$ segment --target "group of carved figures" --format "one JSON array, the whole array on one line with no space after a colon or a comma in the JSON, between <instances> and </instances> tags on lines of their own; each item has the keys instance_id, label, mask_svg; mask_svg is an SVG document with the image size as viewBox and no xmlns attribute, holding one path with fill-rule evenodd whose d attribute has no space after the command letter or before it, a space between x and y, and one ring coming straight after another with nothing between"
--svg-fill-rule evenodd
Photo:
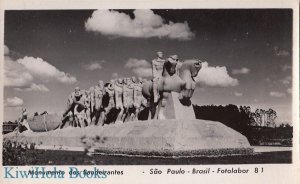
<instances>
[{"instance_id":1,"label":"group of carved figures","mask_svg":"<svg viewBox=\"0 0 300 184\"><path fill-rule=\"evenodd\" d=\"M147 100L142 94L143 79L139 77L138 79L133 77L129 78L121 78L104 83L101 79L95 87L91 87L87 90L80 90L77 86L74 92L69 96L67 108L64 114L63 123L61 127L70 126L76 126L83 127L91 125L102 125L112 123L122 123L127 121L138 120L139 113L148 106Z\"/></svg>"},{"instance_id":2,"label":"group of carved figures","mask_svg":"<svg viewBox=\"0 0 300 184\"><path fill-rule=\"evenodd\" d=\"M166 59L163 58L163 52L157 52L157 58L152 61L152 69L153 79L149 80L134 77L128 78L121 78L104 83L101 79L96 86L86 90L82 90L76 87L74 92L69 96L67 108L63 115L63 120L60 127L62 128L67 126L84 127L91 125L101 125L113 123L122 123L135 120L140 120L141 112L147 110L148 114L146 119L163 119L164 115L162 114L168 96L172 91L179 93L179 101L184 105L190 105L190 99L192 96L197 83L194 80L201 68L202 61L195 59L180 61L179 60L177 55L170 56Z\"/></svg>"}]
</instances>

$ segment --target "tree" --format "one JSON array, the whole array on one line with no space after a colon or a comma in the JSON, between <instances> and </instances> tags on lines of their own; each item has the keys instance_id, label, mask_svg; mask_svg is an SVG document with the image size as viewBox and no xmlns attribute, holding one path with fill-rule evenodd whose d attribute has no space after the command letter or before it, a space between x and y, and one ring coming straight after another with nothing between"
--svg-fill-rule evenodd
<instances>
[{"instance_id":1,"label":"tree","mask_svg":"<svg viewBox=\"0 0 300 184\"><path fill-rule=\"evenodd\" d=\"M259 126L258 119L258 117L257 117L255 112L251 112L250 116L251 116L250 120L251 122L251 126Z\"/></svg>"},{"instance_id":2,"label":"tree","mask_svg":"<svg viewBox=\"0 0 300 184\"><path fill-rule=\"evenodd\" d=\"M286 123L285 126L287 128L291 128L292 126L288 123Z\"/></svg>"},{"instance_id":3,"label":"tree","mask_svg":"<svg viewBox=\"0 0 300 184\"><path fill-rule=\"evenodd\" d=\"M274 127L275 125L275 119L277 118L277 114L276 111L270 108L270 109L266 111L267 119L267 127L271 126Z\"/></svg>"},{"instance_id":4,"label":"tree","mask_svg":"<svg viewBox=\"0 0 300 184\"><path fill-rule=\"evenodd\" d=\"M256 125L261 126L262 126L263 120L263 119L260 109L256 109L256 110L253 115L254 119L255 119Z\"/></svg>"},{"instance_id":5,"label":"tree","mask_svg":"<svg viewBox=\"0 0 300 184\"><path fill-rule=\"evenodd\" d=\"M266 115L266 111L262 109L258 110L260 111L260 114L262 118L262 126L266 126L266 117L265 119Z\"/></svg>"}]
</instances>

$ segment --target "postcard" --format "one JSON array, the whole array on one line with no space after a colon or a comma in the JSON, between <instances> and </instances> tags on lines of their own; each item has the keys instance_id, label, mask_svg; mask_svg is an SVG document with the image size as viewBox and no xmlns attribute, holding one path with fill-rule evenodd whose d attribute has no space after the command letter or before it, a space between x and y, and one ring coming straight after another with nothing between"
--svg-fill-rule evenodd
<instances>
[{"instance_id":1,"label":"postcard","mask_svg":"<svg viewBox=\"0 0 300 184\"><path fill-rule=\"evenodd\" d=\"M156 183L292 183L299 183L299 98L299 5L297 1L240 2L236 1L168 1L164 2L154 1L23 1L2 1L2 35L1 90L2 150L1 183Z\"/></svg>"}]
</instances>

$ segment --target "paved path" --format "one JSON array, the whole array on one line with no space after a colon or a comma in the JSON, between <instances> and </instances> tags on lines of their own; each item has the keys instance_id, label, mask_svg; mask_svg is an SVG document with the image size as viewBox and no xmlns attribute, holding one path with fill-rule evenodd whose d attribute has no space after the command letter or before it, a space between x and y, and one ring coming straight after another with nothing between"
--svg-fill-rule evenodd
<instances>
[{"instance_id":1,"label":"paved path","mask_svg":"<svg viewBox=\"0 0 300 184\"><path fill-rule=\"evenodd\" d=\"M286 151L292 151L292 147L288 147L272 146L251 146L253 147L255 152L271 152Z\"/></svg>"}]
</instances>

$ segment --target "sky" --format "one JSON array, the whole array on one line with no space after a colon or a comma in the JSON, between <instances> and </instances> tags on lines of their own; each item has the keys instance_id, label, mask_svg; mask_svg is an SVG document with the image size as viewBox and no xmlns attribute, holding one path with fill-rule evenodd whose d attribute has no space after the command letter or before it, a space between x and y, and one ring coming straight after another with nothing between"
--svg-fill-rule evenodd
<instances>
[{"instance_id":1,"label":"sky","mask_svg":"<svg viewBox=\"0 0 300 184\"><path fill-rule=\"evenodd\" d=\"M205 61L201 70L195 79L198 84L191 102L198 105L222 105L233 104L250 106L253 112L256 108L274 109L278 116L277 122L291 122L292 52L292 10L284 9L176 9L168 10L161 10L39 10L5 11L4 44L4 121L17 119L21 114L21 107L26 107L29 113L48 111L61 114L66 107L67 98L77 85L84 89L97 84L98 80L108 81L113 78L136 76L151 78L151 60L154 59L157 51L163 51L165 56L177 54L181 60L196 58Z\"/></svg>"}]
</instances>

